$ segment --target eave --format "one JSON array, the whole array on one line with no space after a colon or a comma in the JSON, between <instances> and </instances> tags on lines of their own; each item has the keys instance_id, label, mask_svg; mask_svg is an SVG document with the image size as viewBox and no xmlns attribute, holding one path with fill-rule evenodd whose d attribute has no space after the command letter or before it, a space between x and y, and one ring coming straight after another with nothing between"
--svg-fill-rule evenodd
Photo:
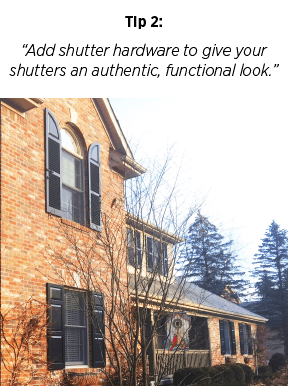
<instances>
[{"instance_id":1,"label":"eave","mask_svg":"<svg viewBox=\"0 0 288 386\"><path fill-rule=\"evenodd\" d=\"M170 307L174 310L179 310L188 312L199 315L205 316L211 316L223 318L227 318L237 320L249 322L260 323L264 323L268 321L268 319L261 317L236 313L223 310L215 308L204 306L187 301L180 301L174 302L170 299L167 298L167 308ZM156 308L163 301L159 298L155 297L148 302L152 309L154 305ZM139 301L147 301L145 296L138 295ZM132 296L133 299L133 293Z\"/></svg>"},{"instance_id":2,"label":"eave","mask_svg":"<svg viewBox=\"0 0 288 386\"><path fill-rule=\"evenodd\" d=\"M136 229L153 236L156 238L174 245L185 241L185 239L184 239L158 227L155 225L136 216L132 214L127 212L126 215L126 223Z\"/></svg>"},{"instance_id":3,"label":"eave","mask_svg":"<svg viewBox=\"0 0 288 386\"><path fill-rule=\"evenodd\" d=\"M37 107L41 104L43 103L43 99L39 98L3 98L2 101L18 111L22 113L26 113L25 112Z\"/></svg>"},{"instance_id":4,"label":"eave","mask_svg":"<svg viewBox=\"0 0 288 386\"><path fill-rule=\"evenodd\" d=\"M92 98L102 120L104 126L109 135L111 141L110 160L110 164L112 168L119 173L126 179L137 177L146 172L146 169L135 161L133 155L124 135L121 128L108 99L109 98Z\"/></svg>"}]
</instances>

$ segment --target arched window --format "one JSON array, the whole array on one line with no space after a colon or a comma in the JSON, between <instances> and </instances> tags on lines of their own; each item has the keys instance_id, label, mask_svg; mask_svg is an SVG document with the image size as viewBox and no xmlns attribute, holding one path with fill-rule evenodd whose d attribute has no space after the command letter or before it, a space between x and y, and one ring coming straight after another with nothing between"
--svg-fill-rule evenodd
<instances>
[{"instance_id":1,"label":"arched window","mask_svg":"<svg viewBox=\"0 0 288 386\"><path fill-rule=\"evenodd\" d=\"M61 132L62 150L61 154L62 158L62 212L64 217L78 223L83 224L85 220L84 212L84 187L83 174L84 176L83 167L83 152L79 141L74 132L68 128L63 128Z\"/></svg>"},{"instance_id":2,"label":"arched window","mask_svg":"<svg viewBox=\"0 0 288 386\"><path fill-rule=\"evenodd\" d=\"M45 111L45 135L46 183L46 211L57 216L66 218L81 224L85 224L85 215L84 189L85 185L84 172L84 153L81 143L73 130L68 126L60 130L58 123L52 112L46 108ZM89 220L89 225L91 229L101 231L101 161L100 157L101 151L100 144L95 142L90 145L86 160L87 164L88 178L88 199L89 215L86 216Z\"/></svg>"}]
</instances>

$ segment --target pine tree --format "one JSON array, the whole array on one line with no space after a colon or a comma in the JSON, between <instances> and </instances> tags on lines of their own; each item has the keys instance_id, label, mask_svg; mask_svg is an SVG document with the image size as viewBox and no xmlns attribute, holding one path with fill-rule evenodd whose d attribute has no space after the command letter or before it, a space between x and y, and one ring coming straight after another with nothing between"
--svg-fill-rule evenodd
<instances>
[{"instance_id":1,"label":"pine tree","mask_svg":"<svg viewBox=\"0 0 288 386\"><path fill-rule=\"evenodd\" d=\"M188 236L186 240L186 247L182 254L180 259L182 274L185 272L186 277L202 288L210 291L220 296L226 286L230 285L233 290L239 291L243 290L244 281L239 277L242 275L235 265L235 257L231 251L233 242L232 240L225 242L223 236L219 234L216 226L209 222L208 218L203 216L199 212L195 221L189 228L188 232Z\"/></svg>"},{"instance_id":2,"label":"pine tree","mask_svg":"<svg viewBox=\"0 0 288 386\"><path fill-rule=\"evenodd\" d=\"M252 303L253 311L258 313L269 319L268 325L275 330L280 332L284 339L285 355L288 355L288 311L287 280L288 246L287 231L279 228L281 227L273 221L266 232L261 244L258 249L258 253L254 257L254 262L255 268L252 274L257 280L255 287L256 293L259 297L259 301Z\"/></svg>"}]
</instances>

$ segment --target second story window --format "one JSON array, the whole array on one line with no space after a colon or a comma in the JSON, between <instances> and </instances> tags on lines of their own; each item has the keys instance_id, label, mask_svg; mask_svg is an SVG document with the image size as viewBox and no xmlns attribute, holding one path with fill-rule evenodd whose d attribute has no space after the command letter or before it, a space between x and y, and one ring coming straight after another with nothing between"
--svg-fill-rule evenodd
<instances>
[{"instance_id":1,"label":"second story window","mask_svg":"<svg viewBox=\"0 0 288 386\"><path fill-rule=\"evenodd\" d=\"M162 243L158 240L153 239L152 237L146 236L146 251L147 267L147 271L163 275L168 277L168 262L167 245L166 243Z\"/></svg>"},{"instance_id":2,"label":"second story window","mask_svg":"<svg viewBox=\"0 0 288 386\"><path fill-rule=\"evenodd\" d=\"M69 219L78 223L83 224L85 220L84 209L83 168L83 156L80 144L73 132L66 128L61 130L62 146L62 207L63 217Z\"/></svg>"},{"instance_id":3,"label":"second story window","mask_svg":"<svg viewBox=\"0 0 288 386\"><path fill-rule=\"evenodd\" d=\"M46 211L54 215L68 219L81 224L86 224L86 219L89 218L89 225L91 229L101 231L101 157L100 144L96 142L92 143L89 147L87 160L84 160L84 148L80 144L79 140L71 128L65 128L60 130L58 123L52 112L46 108L45 111L45 142L46 186ZM88 187L88 205L85 206L84 197L85 197L84 190L85 184L84 161L87 165L88 177L86 184ZM89 207L89 215L85 213L85 207Z\"/></svg>"},{"instance_id":4,"label":"second story window","mask_svg":"<svg viewBox=\"0 0 288 386\"><path fill-rule=\"evenodd\" d=\"M130 228L127 228L127 254L128 264L134 266L138 267L136 268L141 268L142 264L142 258L141 237L141 233L138 231L134 231Z\"/></svg>"}]
</instances>

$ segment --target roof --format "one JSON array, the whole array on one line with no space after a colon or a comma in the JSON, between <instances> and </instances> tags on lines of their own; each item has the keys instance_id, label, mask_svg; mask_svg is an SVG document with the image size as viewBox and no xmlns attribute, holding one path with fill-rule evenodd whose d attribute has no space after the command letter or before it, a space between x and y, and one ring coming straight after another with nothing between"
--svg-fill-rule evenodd
<instances>
[{"instance_id":1,"label":"roof","mask_svg":"<svg viewBox=\"0 0 288 386\"><path fill-rule=\"evenodd\" d=\"M266 322L267 319L248 310L230 301L208 291L207 291L192 283L186 283L184 291L184 295L182 300L188 302L198 305L199 311L212 311L221 314L229 314L230 316L239 317L245 319L261 322Z\"/></svg>"},{"instance_id":2,"label":"roof","mask_svg":"<svg viewBox=\"0 0 288 386\"><path fill-rule=\"evenodd\" d=\"M167 296L167 304L187 312L194 312L198 314L207 315L207 314L217 316L258 323L265 323L268 319L254 313L234 303L208 291L207 291L192 283L186 283L182 285L178 281L167 285L163 279L161 283L155 280L150 290L149 296L151 304L156 304L160 302L162 297L163 292L169 285ZM143 297L146 295L147 287L142 279L137 289L140 297L141 297L141 291ZM132 288L133 279L129 281Z\"/></svg>"}]
</instances>

